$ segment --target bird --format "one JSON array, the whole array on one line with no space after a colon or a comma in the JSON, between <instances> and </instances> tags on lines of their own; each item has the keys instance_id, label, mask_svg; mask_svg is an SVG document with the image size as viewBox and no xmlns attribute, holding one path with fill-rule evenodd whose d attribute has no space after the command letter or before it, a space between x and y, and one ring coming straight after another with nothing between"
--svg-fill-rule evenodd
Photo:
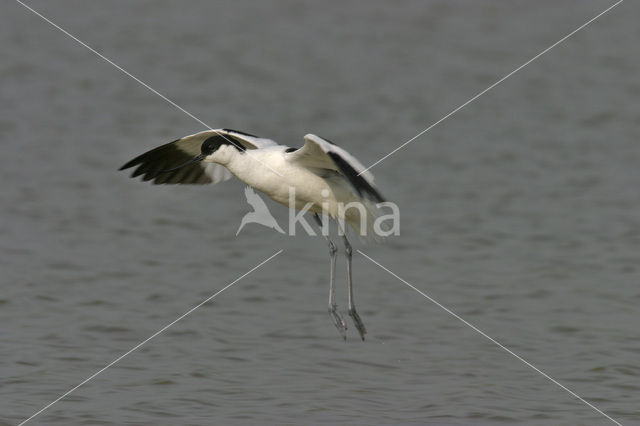
<instances>
[{"instance_id":1,"label":"bird","mask_svg":"<svg viewBox=\"0 0 640 426\"><path fill-rule=\"evenodd\" d=\"M180 138L150 150L126 162L119 170L134 168L131 177L141 176L142 181L150 181L154 184L215 184L230 179L233 175L248 186L265 194L275 201L295 210L307 209L319 227L324 226L320 215L337 221L344 245L347 268L347 311L363 342L367 331L355 307L352 277L352 247L342 226L346 222L356 234L362 237L370 236L379 203L386 201L374 184L373 175L353 156L330 140L311 134L304 135L304 145L298 148L279 144L273 140L237 130L223 128L206 130ZM328 312L342 338L346 340L347 325L335 302L335 278L336 260L338 249L328 233L322 233L329 247L330 267ZM344 209L350 203L356 203L358 208Z\"/></svg>"},{"instance_id":2,"label":"bird","mask_svg":"<svg viewBox=\"0 0 640 426\"><path fill-rule=\"evenodd\" d=\"M248 203L253 207L254 211L245 214L241 221L241 223L236 233L236 237L247 223L258 223L275 230L283 234L285 233L271 214L263 200L259 197L251 187L247 186L245 189L245 196Z\"/></svg>"}]
</instances>

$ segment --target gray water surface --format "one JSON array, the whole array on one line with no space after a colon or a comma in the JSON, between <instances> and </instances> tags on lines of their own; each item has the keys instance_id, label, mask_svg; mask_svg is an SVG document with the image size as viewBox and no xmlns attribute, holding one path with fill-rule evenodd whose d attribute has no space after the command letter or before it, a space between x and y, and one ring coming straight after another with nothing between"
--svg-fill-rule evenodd
<instances>
[{"instance_id":1,"label":"gray water surface","mask_svg":"<svg viewBox=\"0 0 640 426\"><path fill-rule=\"evenodd\" d=\"M353 256L357 306L370 334L362 343L351 326L343 343L326 312L328 257L324 240L303 235L292 238L253 224L235 236L241 217L249 210L239 181L200 187L154 186L132 180L116 169L135 155L156 146L204 127L15 2L5 1L0 20L0 179L0 424L20 422L282 248L278 256L32 420L31 424L258 424L601 425L613 423L361 255ZM639 4L624 3L372 169L382 193L401 206L401 235L381 244L356 247L623 424L640 424L640 134ZM312 2L29 1L34 8L214 128L235 128L299 147L306 132L326 136L369 165L612 4L605 1L498 1ZM339 258L338 301L345 310L344 259ZM267 201L278 222L286 224L287 208Z\"/></svg>"}]
</instances>

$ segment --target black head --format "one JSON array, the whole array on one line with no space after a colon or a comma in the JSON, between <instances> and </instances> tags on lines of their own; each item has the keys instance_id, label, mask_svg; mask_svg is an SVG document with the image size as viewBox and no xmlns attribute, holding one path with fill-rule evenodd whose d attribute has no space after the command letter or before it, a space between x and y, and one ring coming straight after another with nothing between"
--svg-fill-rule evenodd
<instances>
[{"instance_id":1,"label":"black head","mask_svg":"<svg viewBox=\"0 0 640 426\"><path fill-rule=\"evenodd\" d=\"M210 137L203 142L201 146L201 154L205 156L211 155L223 145L229 145L233 146L240 151L245 151L245 148L239 143L229 136L220 135L216 135Z\"/></svg>"},{"instance_id":2,"label":"black head","mask_svg":"<svg viewBox=\"0 0 640 426\"><path fill-rule=\"evenodd\" d=\"M245 147L231 137L227 137L222 135L216 135L210 137L203 142L201 146L201 153L188 161L176 167L166 170L161 170L160 173L171 172L192 164L199 162L203 160L224 145L229 145L233 146L241 152L245 151Z\"/></svg>"}]
</instances>

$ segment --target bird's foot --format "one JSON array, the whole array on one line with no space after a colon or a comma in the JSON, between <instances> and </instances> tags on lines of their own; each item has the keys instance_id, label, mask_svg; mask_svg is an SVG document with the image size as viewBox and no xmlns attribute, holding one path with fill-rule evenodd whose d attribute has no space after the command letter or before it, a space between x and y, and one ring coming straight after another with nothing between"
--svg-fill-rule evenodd
<instances>
[{"instance_id":1,"label":"bird's foot","mask_svg":"<svg viewBox=\"0 0 640 426\"><path fill-rule=\"evenodd\" d=\"M337 311L337 305L332 303L329 307L328 311L335 325L343 339L346 341L346 333L347 327L341 315Z\"/></svg>"},{"instance_id":2,"label":"bird's foot","mask_svg":"<svg viewBox=\"0 0 640 426\"><path fill-rule=\"evenodd\" d=\"M351 317L353 321L355 326L359 333L363 342L365 339L366 329L359 315L355 309L355 307L353 307L349 309L348 313Z\"/></svg>"}]
</instances>

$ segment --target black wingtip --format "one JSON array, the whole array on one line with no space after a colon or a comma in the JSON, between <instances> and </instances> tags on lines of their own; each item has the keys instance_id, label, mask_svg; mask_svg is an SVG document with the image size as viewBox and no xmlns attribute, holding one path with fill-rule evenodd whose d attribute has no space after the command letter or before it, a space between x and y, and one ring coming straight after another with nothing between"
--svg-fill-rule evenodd
<instances>
[{"instance_id":1,"label":"black wingtip","mask_svg":"<svg viewBox=\"0 0 640 426\"><path fill-rule=\"evenodd\" d=\"M143 153L137 156L126 163L117 170L121 171L130 168L143 163L143 161L149 157L149 155L159 151L172 145L181 140L183 138L179 138L160 146ZM132 177L136 177L133 174Z\"/></svg>"},{"instance_id":2,"label":"black wingtip","mask_svg":"<svg viewBox=\"0 0 640 426\"><path fill-rule=\"evenodd\" d=\"M376 188L373 187L364 177L360 176L354 168L338 154L333 152L326 152L349 181L359 195L369 198L378 203L385 202L385 200Z\"/></svg>"},{"instance_id":3,"label":"black wingtip","mask_svg":"<svg viewBox=\"0 0 640 426\"><path fill-rule=\"evenodd\" d=\"M126 163L119 168L118 167L118 171L121 171L130 168L134 166L134 164L132 164L133 160Z\"/></svg>"},{"instance_id":4,"label":"black wingtip","mask_svg":"<svg viewBox=\"0 0 640 426\"><path fill-rule=\"evenodd\" d=\"M120 171L133 167L139 163L139 157L137 157L129 161L123 165L117 170Z\"/></svg>"}]
</instances>

